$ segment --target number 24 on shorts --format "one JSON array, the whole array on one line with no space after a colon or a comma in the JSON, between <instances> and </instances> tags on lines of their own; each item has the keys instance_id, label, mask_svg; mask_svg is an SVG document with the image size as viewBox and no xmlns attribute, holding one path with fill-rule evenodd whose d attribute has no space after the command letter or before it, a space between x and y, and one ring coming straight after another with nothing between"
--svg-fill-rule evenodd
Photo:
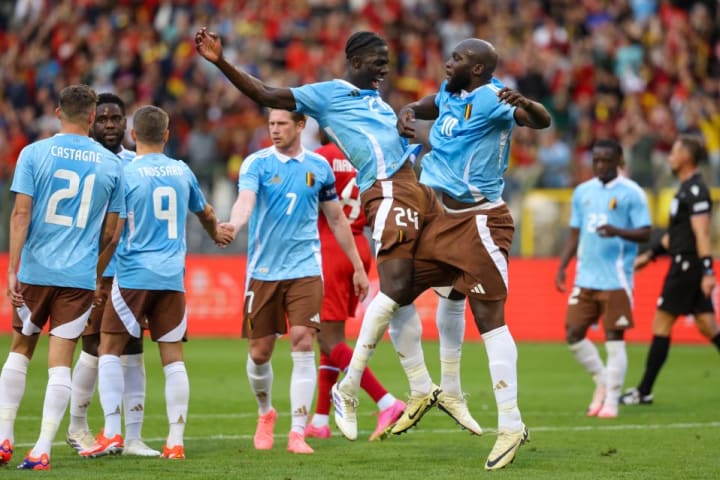
<instances>
[{"instance_id":1,"label":"number 24 on shorts","mask_svg":"<svg viewBox=\"0 0 720 480\"><path fill-rule=\"evenodd\" d=\"M418 212L413 210L409 208L398 207L394 207L393 211L395 214L395 224L400 227L407 227L409 223L413 224L416 230L419 230L419 217Z\"/></svg>"}]
</instances>

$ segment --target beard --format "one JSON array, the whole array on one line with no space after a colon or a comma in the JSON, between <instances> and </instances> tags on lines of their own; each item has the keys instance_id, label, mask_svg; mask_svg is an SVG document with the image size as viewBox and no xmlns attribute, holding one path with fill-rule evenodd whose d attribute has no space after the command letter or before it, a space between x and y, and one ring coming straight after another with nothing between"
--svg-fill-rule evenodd
<instances>
[{"instance_id":1,"label":"beard","mask_svg":"<svg viewBox=\"0 0 720 480\"><path fill-rule=\"evenodd\" d=\"M455 71L451 77L448 80L446 84L445 90L453 94L458 93L467 87L470 83L470 73L466 71Z\"/></svg>"}]
</instances>

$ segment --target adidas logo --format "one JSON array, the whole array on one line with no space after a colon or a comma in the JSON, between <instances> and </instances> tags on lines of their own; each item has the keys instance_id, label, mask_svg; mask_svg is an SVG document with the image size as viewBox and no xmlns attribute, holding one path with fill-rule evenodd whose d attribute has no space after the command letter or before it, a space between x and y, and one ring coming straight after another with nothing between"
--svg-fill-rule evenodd
<instances>
[{"instance_id":1,"label":"adidas logo","mask_svg":"<svg viewBox=\"0 0 720 480\"><path fill-rule=\"evenodd\" d=\"M137 404L130 409L131 412L140 412L144 411L143 405L141 404Z\"/></svg>"},{"instance_id":2,"label":"adidas logo","mask_svg":"<svg viewBox=\"0 0 720 480\"><path fill-rule=\"evenodd\" d=\"M508 385L504 380L500 380L494 387L494 390L500 390L508 387Z\"/></svg>"},{"instance_id":3,"label":"adidas logo","mask_svg":"<svg viewBox=\"0 0 720 480\"><path fill-rule=\"evenodd\" d=\"M478 294L485 294L486 292L482 285L479 282L478 284L474 286L471 290L471 292Z\"/></svg>"},{"instance_id":4,"label":"adidas logo","mask_svg":"<svg viewBox=\"0 0 720 480\"><path fill-rule=\"evenodd\" d=\"M293 416L303 416L303 417L308 415L308 410L306 406L304 405L294 411L292 413Z\"/></svg>"},{"instance_id":5,"label":"adidas logo","mask_svg":"<svg viewBox=\"0 0 720 480\"><path fill-rule=\"evenodd\" d=\"M626 316L622 315L615 323L615 325L618 327L627 327L631 324L630 323Z\"/></svg>"},{"instance_id":6,"label":"adidas logo","mask_svg":"<svg viewBox=\"0 0 720 480\"><path fill-rule=\"evenodd\" d=\"M319 314L314 314L309 320L311 321L309 322L318 323L319 325L320 321L320 316Z\"/></svg>"}]
</instances>

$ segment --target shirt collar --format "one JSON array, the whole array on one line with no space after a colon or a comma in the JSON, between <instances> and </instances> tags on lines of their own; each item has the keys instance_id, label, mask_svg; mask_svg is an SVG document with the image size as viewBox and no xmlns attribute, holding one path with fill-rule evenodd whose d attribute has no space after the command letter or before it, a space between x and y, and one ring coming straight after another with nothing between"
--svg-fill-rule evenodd
<instances>
[{"instance_id":1,"label":"shirt collar","mask_svg":"<svg viewBox=\"0 0 720 480\"><path fill-rule=\"evenodd\" d=\"M286 163L293 159L297 161L302 163L304 159L306 151L304 146L301 151L297 156L291 157L286 155L279 152L275 146L273 146L274 153L281 163Z\"/></svg>"}]
</instances>

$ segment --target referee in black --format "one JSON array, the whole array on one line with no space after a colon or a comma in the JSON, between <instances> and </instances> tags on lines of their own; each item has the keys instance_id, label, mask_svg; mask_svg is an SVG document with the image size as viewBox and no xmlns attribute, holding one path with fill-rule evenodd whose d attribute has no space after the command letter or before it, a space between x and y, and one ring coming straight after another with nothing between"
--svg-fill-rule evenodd
<instances>
[{"instance_id":1,"label":"referee in black","mask_svg":"<svg viewBox=\"0 0 720 480\"><path fill-rule=\"evenodd\" d=\"M643 377L637 388L631 388L620 398L620 403L628 405L649 404L653 402L652 388L669 352L671 328L678 316L692 314L700 332L720 350L720 336L710 295L717 282L714 275L711 242L711 203L710 193L697 168L698 164L706 159L707 153L701 140L693 136L682 135L674 142L668 161L673 174L680 182L680 186L671 203L668 231L650 249L637 257L635 263L636 270L641 269L657 256L666 253L670 255L672 262L666 277L653 322L653 337L646 361Z\"/></svg>"}]
</instances>

